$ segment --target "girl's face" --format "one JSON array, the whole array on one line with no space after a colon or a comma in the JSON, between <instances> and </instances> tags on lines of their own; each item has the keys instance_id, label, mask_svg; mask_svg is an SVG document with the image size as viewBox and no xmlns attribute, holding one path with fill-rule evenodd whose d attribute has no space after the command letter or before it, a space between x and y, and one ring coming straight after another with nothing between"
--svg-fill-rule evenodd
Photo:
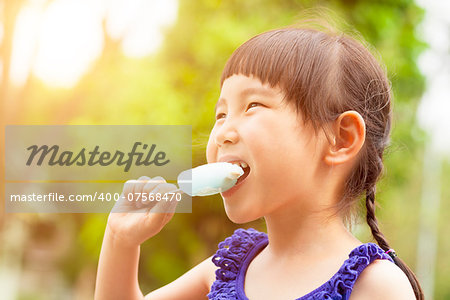
<instances>
[{"instance_id":1,"label":"girl's face","mask_svg":"<svg viewBox=\"0 0 450 300\"><path fill-rule=\"evenodd\" d=\"M221 194L224 199L225 209L230 220L237 223L245 223L275 213L280 210L307 209L313 202L313 191L320 186L321 165L320 152L316 146L317 139L312 128L304 125L301 116L297 114L293 106L283 101L283 94L281 90L262 83L258 78L241 75L233 75L224 81L219 100L216 105L216 121L209 138L207 149L207 162L211 163L220 161L235 162L245 162L248 166L235 187Z\"/></svg>"}]
</instances>

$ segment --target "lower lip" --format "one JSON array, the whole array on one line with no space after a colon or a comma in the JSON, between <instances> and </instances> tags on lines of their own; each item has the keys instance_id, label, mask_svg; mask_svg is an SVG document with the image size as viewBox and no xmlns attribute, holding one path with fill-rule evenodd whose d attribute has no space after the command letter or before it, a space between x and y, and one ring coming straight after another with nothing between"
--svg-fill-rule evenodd
<instances>
[{"instance_id":1,"label":"lower lip","mask_svg":"<svg viewBox=\"0 0 450 300\"><path fill-rule=\"evenodd\" d=\"M222 196L226 198L231 196L242 186L245 181L246 183L246 181L250 174L247 177L238 184L227 190L226 191L221 193Z\"/></svg>"}]
</instances>

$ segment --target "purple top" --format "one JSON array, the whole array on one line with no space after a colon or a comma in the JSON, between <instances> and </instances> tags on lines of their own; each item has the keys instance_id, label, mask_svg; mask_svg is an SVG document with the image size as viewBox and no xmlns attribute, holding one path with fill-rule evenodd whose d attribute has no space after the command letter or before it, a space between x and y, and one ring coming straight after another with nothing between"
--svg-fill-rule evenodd
<instances>
[{"instance_id":1,"label":"purple top","mask_svg":"<svg viewBox=\"0 0 450 300\"><path fill-rule=\"evenodd\" d=\"M216 279L211 288L208 298L218 300L234 299L241 300L248 300L244 291L244 282L247 269L250 263L253 259L268 243L268 239L267 234L251 228L246 230L242 229L237 229L232 236L226 238L223 242L219 243L218 249L212 260L215 265L220 268L216 270ZM349 299L353 286L360 273L371 263L377 259L386 259L393 262L390 256L383 251L379 246L373 243L366 243L357 247L350 252L349 257L335 274L326 282L319 287L296 300L313 299Z\"/></svg>"}]
</instances>

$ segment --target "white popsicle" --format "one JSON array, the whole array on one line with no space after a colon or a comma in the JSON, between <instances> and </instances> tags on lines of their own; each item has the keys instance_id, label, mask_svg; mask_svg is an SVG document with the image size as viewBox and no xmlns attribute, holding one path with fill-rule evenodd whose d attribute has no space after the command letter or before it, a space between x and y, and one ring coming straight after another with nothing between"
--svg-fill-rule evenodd
<instances>
[{"instance_id":1,"label":"white popsicle","mask_svg":"<svg viewBox=\"0 0 450 300\"><path fill-rule=\"evenodd\" d=\"M205 164L192 169L181 172L178 177L178 185L182 191L191 196L205 196L219 193L227 190L235 185L238 178L244 174L243 169L237 165L225 162L219 162L217 163Z\"/></svg>"}]
</instances>

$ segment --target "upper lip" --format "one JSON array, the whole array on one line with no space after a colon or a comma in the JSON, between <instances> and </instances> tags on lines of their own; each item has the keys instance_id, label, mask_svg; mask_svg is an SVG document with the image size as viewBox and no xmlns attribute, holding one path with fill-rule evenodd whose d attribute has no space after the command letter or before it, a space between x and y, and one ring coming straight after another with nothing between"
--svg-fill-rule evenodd
<instances>
[{"instance_id":1,"label":"upper lip","mask_svg":"<svg viewBox=\"0 0 450 300\"><path fill-rule=\"evenodd\" d=\"M241 158L237 156L231 155L227 155L220 157L218 160L218 162L230 162L228 163L237 162L245 162L248 166L248 163L244 160Z\"/></svg>"}]
</instances>

